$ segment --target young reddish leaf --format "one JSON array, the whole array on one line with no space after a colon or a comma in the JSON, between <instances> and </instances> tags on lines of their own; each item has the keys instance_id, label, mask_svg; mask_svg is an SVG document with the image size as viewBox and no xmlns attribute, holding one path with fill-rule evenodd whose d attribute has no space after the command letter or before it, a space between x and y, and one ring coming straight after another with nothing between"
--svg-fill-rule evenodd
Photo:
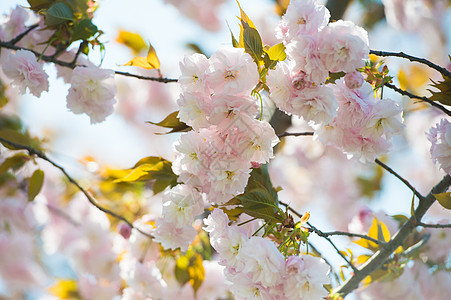
<instances>
[{"instance_id":1,"label":"young reddish leaf","mask_svg":"<svg viewBox=\"0 0 451 300\"><path fill-rule=\"evenodd\" d=\"M446 193L433 194L434 196L440 204L443 207L450 210L451 208L451 199L450 192L446 192Z\"/></svg>"},{"instance_id":2,"label":"young reddish leaf","mask_svg":"<svg viewBox=\"0 0 451 300\"><path fill-rule=\"evenodd\" d=\"M33 201L36 196L38 195L41 190L44 180L44 172L39 169L35 171L34 172L31 177L29 182L28 193L28 201Z\"/></svg>"}]
</instances>

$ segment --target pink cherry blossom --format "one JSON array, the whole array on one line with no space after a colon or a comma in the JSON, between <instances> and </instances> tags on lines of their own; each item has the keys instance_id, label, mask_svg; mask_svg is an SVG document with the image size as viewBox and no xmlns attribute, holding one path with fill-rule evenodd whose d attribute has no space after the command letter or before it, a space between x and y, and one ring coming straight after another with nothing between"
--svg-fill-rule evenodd
<instances>
[{"instance_id":1,"label":"pink cherry blossom","mask_svg":"<svg viewBox=\"0 0 451 300\"><path fill-rule=\"evenodd\" d=\"M104 121L107 116L114 112L113 105L117 102L114 98L116 93L116 88L113 77L114 77L114 70L102 69L95 67L75 67L71 80L71 86L67 98L67 106L73 113L77 114L86 113L90 118L92 124Z\"/></svg>"},{"instance_id":2,"label":"pink cherry blossom","mask_svg":"<svg viewBox=\"0 0 451 300\"><path fill-rule=\"evenodd\" d=\"M25 94L27 87L34 96L39 97L43 91L48 91L49 87L48 76L43 69L43 68L37 61L36 57L32 52L25 50L18 50L17 52L9 54L2 66L2 69L6 76L12 79L12 84L18 87L21 93Z\"/></svg>"},{"instance_id":3,"label":"pink cherry blossom","mask_svg":"<svg viewBox=\"0 0 451 300\"><path fill-rule=\"evenodd\" d=\"M187 185L180 184L171 189L164 192L163 197L163 216L167 222L171 222L175 224L179 227L186 226L190 226L194 220L195 217L203 212L204 208L202 197L198 191Z\"/></svg>"},{"instance_id":4,"label":"pink cherry blossom","mask_svg":"<svg viewBox=\"0 0 451 300\"><path fill-rule=\"evenodd\" d=\"M443 119L433 127L432 127L428 133L426 133L428 139L431 143L430 151L432 159L434 163L439 164L440 168L444 170L446 173L451 174L451 123L447 119Z\"/></svg>"},{"instance_id":5,"label":"pink cherry blossom","mask_svg":"<svg viewBox=\"0 0 451 300\"><path fill-rule=\"evenodd\" d=\"M213 54L210 58L211 69L207 75L206 79L208 87L218 93L222 93L236 95L249 95L251 91L257 84L259 80L259 74L257 68L250 55L244 52L244 48L222 48Z\"/></svg>"},{"instance_id":6,"label":"pink cherry blossom","mask_svg":"<svg viewBox=\"0 0 451 300\"><path fill-rule=\"evenodd\" d=\"M284 293L287 299L298 299L302 300L317 299L321 299L327 296L328 292L324 289L323 285L331 283L327 275L329 271L328 265L320 258L307 255L302 256L289 256L285 263L285 274L283 279L284 287Z\"/></svg>"},{"instance_id":7,"label":"pink cherry blossom","mask_svg":"<svg viewBox=\"0 0 451 300\"><path fill-rule=\"evenodd\" d=\"M297 38L301 35L310 34L315 34L326 26L329 21L330 14L327 8L323 5L318 5L316 0L303 0L301 1L291 1L286 12L283 16L277 29L276 30L278 38L287 41Z\"/></svg>"},{"instance_id":8,"label":"pink cherry blossom","mask_svg":"<svg viewBox=\"0 0 451 300\"><path fill-rule=\"evenodd\" d=\"M345 83L348 88L351 89L356 89L360 88L363 84L364 83L364 79L363 75L360 72L356 71L352 71L354 72L347 73L344 78Z\"/></svg>"},{"instance_id":9,"label":"pink cherry blossom","mask_svg":"<svg viewBox=\"0 0 451 300\"><path fill-rule=\"evenodd\" d=\"M342 71L347 72L352 72L359 68L364 66L364 59L368 57L369 51L367 32L362 28L349 21L338 20L337 22L330 23L320 34L320 39L318 48L320 49L320 55L326 69L331 72L338 72Z\"/></svg>"},{"instance_id":10,"label":"pink cherry blossom","mask_svg":"<svg viewBox=\"0 0 451 300\"><path fill-rule=\"evenodd\" d=\"M154 237L154 241L160 243L166 249L170 249L174 250L179 248L183 251L186 251L191 243L194 239L196 235L196 230L191 226L187 226L177 227L175 223L169 222L162 218L160 218L155 221L156 228L153 233Z\"/></svg>"}]
</instances>

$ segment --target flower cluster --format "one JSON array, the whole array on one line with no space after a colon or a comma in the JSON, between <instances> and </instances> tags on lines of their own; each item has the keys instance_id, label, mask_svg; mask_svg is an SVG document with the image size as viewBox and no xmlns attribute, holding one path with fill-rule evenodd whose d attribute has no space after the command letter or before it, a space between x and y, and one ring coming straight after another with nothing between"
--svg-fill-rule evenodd
<instances>
[{"instance_id":1,"label":"flower cluster","mask_svg":"<svg viewBox=\"0 0 451 300\"><path fill-rule=\"evenodd\" d=\"M259 236L254 236L244 228L235 224L229 225L229 220L226 214L219 209L214 209L208 218L203 221L206 225L205 231L209 232L211 244L220 256L220 264L224 265L226 278L233 283L231 290L237 299L318 299L327 296L327 291L323 288L323 284L328 284L330 280L327 275L329 268L321 259L307 255L299 256L290 256L286 259L277 248L274 243Z\"/></svg>"},{"instance_id":2,"label":"flower cluster","mask_svg":"<svg viewBox=\"0 0 451 300\"><path fill-rule=\"evenodd\" d=\"M72 84L67 97L67 107L76 114L86 113L90 118L92 124L101 122L114 111L113 106L115 102L116 89L114 79L114 71L98 68L83 57L77 57L76 62L82 65L73 69L66 67L58 67L58 77L62 77L66 83ZM36 55L30 51L21 49L16 51L6 50L4 54L0 57L3 73L12 81L12 85L19 88L20 93L25 94L27 90L36 97L40 97L43 91L49 91L48 76L43 68L43 63L38 62ZM44 23L42 17L40 19L29 10L18 6L6 17L0 23L0 41L10 41L27 30L25 24L38 21L38 27L30 32L18 42L17 46L33 49L39 52L44 50L46 45L44 41L48 40L52 33ZM71 63L75 58L75 51L69 51L59 55L63 62ZM55 49L48 44L50 55Z\"/></svg>"},{"instance_id":3,"label":"flower cluster","mask_svg":"<svg viewBox=\"0 0 451 300\"><path fill-rule=\"evenodd\" d=\"M355 70L364 66L364 61L369 52L367 32L349 21L339 21L328 24L330 13L324 6L318 4L313 0L306 1L292 1L278 26L278 38L282 39L287 51L288 60L278 64L275 70L269 72L267 83L271 92L270 96L278 107L289 114L301 116L314 127L320 139L339 147L347 154L371 161L378 155L388 152L392 135L400 132L402 126L401 107L388 98L376 102L370 84L363 84L363 76ZM329 73L346 72L344 80L338 80L333 84L326 84Z\"/></svg>"},{"instance_id":4,"label":"flower cluster","mask_svg":"<svg viewBox=\"0 0 451 300\"><path fill-rule=\"evenodd\" d=\"M176 159L173 164L173 171L187 184L207 194L207 200L213 203L222 203L243 192L251 170L252 163L266 163L273 155L272 147L279 141L273 129L267 122L257 120L258 106L255 98L249 96L259 79L258 71L252 59L243 49L231 48L222 48L208 59L204 55L196 54L186 57L180 64L182 74L179 81L183 91L178 101L180 108L179 116L180 120L191 126L195 130L181 136L175 146L176 154Z\"/></svg>"},{"instance_id":5,"label":"flower cluster","mask_svg":"<svg viewBox=\"0 0 451 300\"><path fill-rule=\"evenodd\" d=\"M442 119L439 124L438 122L435 127L431 128L427 136L432 145L430 151L432 158L433 162L439 164L441 169L443 169L447 174L451 174L451 124L447 119Z\"/></svg>"}]
</instances>

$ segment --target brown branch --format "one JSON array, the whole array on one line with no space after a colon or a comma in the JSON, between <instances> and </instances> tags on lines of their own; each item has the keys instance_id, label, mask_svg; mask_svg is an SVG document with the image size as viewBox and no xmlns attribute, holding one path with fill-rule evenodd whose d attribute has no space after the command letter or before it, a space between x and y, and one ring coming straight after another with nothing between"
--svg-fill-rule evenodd
<instances>
[{"instance_id":1,"label":"brown branch","mask_svg":"<svg viewBox=\"0 0 451 300\"><path fill-rule=\"evenodd\" d=\"M330 238L319 230L308 222L307 223L310 227L311 230L329 242L336 251L339 256L352 268L354 272L357 272L358 270L343 254L330 239ZM299 213L291 207L286 203L279 201L279 205L280 204L284 206L290 211L294 213L297 217L302 218L303 215Z\"/></svg>"},{"instance_id":2,"label":"brown branch","mask_svg":"<svg viewBox=\"0 0 451 300\"><path fill-rule=\"evenodd\" d=\"M307 132L293 133L285 132L283 133L278 135L279 138L290 136L313 136L314 134L314 132Z\"/></svg>"},{"instance_id":3,"label":"brown branch","mask_svg":"<svg viewBox=\"0 0 451 300\"><path fill-rule=\"evenodd\" d=\"M82 192L91 204L101 211L109 215L126 223L133 229L133 228L142 234L152 239L155 238L151 234L147 233L136 227L128 220L125 218L110 210L99 205L89 192L84 189L77 181L70 176L64 168L56 163L52 160L47 157L44 153L30 146L17 143L8 140L0 137L0 142L7 144L17 149L27 150L30 155L35 155L40 158L48 162L61 171L70 182L76 186L78 190Z\"/></svg>"},{"instance_id":4,"label":"brown branch","mask_svg":"<svg viewBox=\"0 0 451 300\"><path fill-rule=\"evenodd\" d=\"M334 294L338 294L343 297L347 295L357 288L362 280L376 270L380 268L395 250L404 243L407 238L414 230L418 224L418 223L430 207L436 200L433 194L444 192L451 184L451 177L447 174L430 192L427 196L420 200L420 202L413 215L398 231L386 245L386 247L382 248L378 251L365 263L361 266L356 274L348 279L345 283L334 290Z\"/></svg>"},{"instance_id":5,"label":"brown branch","mask_svg":"<svg viewBox=\"0 0 451 300\"><path fill-rule=\"evenodd\" d=\"M451 73L447 69L435 64L428 60L423 58L419 58L411 55L406 54L402 52L390 52L374 50L370 50L370 54L372 54L383 57L399 57L407 59L412 62L416 62L424 64L428 66L433 69L437 70L439 72L443 75L448 77L451 78Z\"/></svg>"},{"instance_id":6,"label":"brown branch","mask_svg":"<svg viewBox=\"0 0 451 300\"><path fill-rule=\"evenodd\" d=\"M428 224L420 222L418 222L417 225L422 227L429 228L451 228L451 224Z\"/></svg>"},{"instance_id":7,"label":"brown branch","mask_svg":"<svg viewBox=\"0 0 451 300\"><path fill-rule=\"evenodd\" d=\"M14 50L26 50L32 52L36 57L40 57L42 61L53 63L60 66L69 68L73 69L76 67L87 67L84 65L77 65L72 62L65 62L58 59L52 56L43 55L35 50L27 48L15 46L14 44L8 42L4 42L0 41L0 47L9 49ZM167 83L178 82L177 79L154 77L143 76L126 72L118 71L113 71L118 75L137 78L142 80L157 81L155 82Z\"/></svg>"},{"instance_id":8,"label":"brown branch","mask_svg":"<svg viewBox=\"0 0 451 300\"><path fill-rule=\"evenodd\" d=\"M340 236L357 237L368 240L379 245L383 247L386 245L386 242L372 238L372 237L366 235L355 233L346 232L338 231L333 231L331 232L320 232L321 235L328 236Z\"/></svg>"},{"instance_id":9,"label":"brown branch","mask_svg":"<svg viewBox=\"0 0 451 300\"><path fill-rule=\"evenodd\" d=\"M35 24L27 28L27 30L17 36L8 42L9 43L13 45L14 45L24 38L27 34L39 26L39 24Z\"/></svg>"},{"instance_id":10,"label":"brown branch","mask_svg":"<svg viewBox=\"0 0 451 300\"><path fill-rule=\"evenodd\" d=\"M424 196L419 193L410 183L396 172L391 168L382 162L378 159L375 159L375 162L387 171L396 177L406 185L420 200L424 199Z\"/></svg>"},{"instance_id":11,"label":"brown branch","mask_svg":"<svg viewBox=\"0 0 451 300\"><path fill-rule=\"evenodd\" d=\"M449 116L451 116L451 111L446 108L438 103L429 99L429 98L422 96L418 96L406 91L399 88L394 85L387 82L384 85L402 95L407 96L413 99L418 99L431 105L432 106L441 110Z\"/></svg>"}]
</instances>

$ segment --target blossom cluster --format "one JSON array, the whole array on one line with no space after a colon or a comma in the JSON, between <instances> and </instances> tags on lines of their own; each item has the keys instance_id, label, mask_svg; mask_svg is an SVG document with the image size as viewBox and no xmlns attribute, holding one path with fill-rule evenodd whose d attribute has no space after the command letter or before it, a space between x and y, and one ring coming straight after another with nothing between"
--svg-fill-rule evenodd
<instances>
[{"instance_id":1,"label":"blossom cluster","mask_svg":"<svg viewBox=\"0 0 451 300\"><path fill-rule=\"evenodd\" d=\"M92 124L101 122L114 111L116 89L114 81L114 71L100 68L94 65L82 57L75 58L75 51L67 51L60 56L63 62L70 63L75 60L80 65L73 70L67 67L58 67L58 77L62 77L66 83L70 83L71 87L67 96L67 108L76 114L86 113L90 118ZM43 67L43 62L39 61L34 53L28 50L21 49L16 51L8 50L0 57L3 73L11 80L11 84L19 89L21 94L25 94L28 89L35 97L40 97L43 92L49 90L48 76ZM38 26L18 42L17 46L44 52L46 42L52 34L51 30L46 30L42 17L39 18L24 8L17 6L8 17L4 17L0 25L0 41L10 41L27 30L25 24L38 21ZM55 51L51 46L48 54Z\"/></svg>"},{"instance_id":2,"label":"blossom cluster","mask_svg":"<svg viewBox=\"0 0 451 300\"><path fill-rule=\"evenodd\" d=\"M179 81L183 92L177 102L180 108L179 119L194 129L190 132L182 134L175 146L176 158L173 163L173 171L186 186L179 200L175 200L169 196L173 191L167 191L167 204L164 204L163 217L157 222L156 237L165 247L186 249L196 233L187 224L193 221L195 216L203 212L199 204L199 209L189 210L181 209L181 206L201 202L198 192L205 194L207 202L221 204L244 192L252 167L269 161L273 154L273 146L279 141L273 129L267 122L256 119L258 112L257 100L250 96L259 79L258 71L249 54L245 53L244 49L224 48L219 50L208 59L200 54L187 55L180 64L181 74ZM172 228L177 234L167 235L167 228ZM177 217L166 217L174 213Z\"/></svg>"},{"instance_id":3,"label":"blossom cluster","mask_svg":"<svg viewBox=\"0 0 451 300\"><path fill-rule=\"evenodd\" d=\"M210 240L213 247L218 253L220 257L220 264L225 266L226 278L233 283L231 289L237 299L281 299L285 300L292 299L320 299L327 296L327 292L322 286L330 282L328 275L329 268L322 259L308 255L297 256L293 255L286 258L280 252L272 241L263 238L259 236L255 236L244 228L235 224L229 225L230 220L222 210L215 208L204 222L206 226L205 230L210 233Z\"/></svg>"},{"instance_id":4,"label":"blossom cluster","mask_svg":"<svg viewBox=\"0 0 451 300\"><path fill-rule=\"evenodd\" d=\"M287 61L279 63L274 71L270 71L267 83L271 92L270 97L282 111L302 117L313 126L320 140L335 145L351 156L355 156L364 161L371 161L377 156L388 152L391 144L391 137L402 129L402 108L395 102L389 99L376 100L370 85L365 83L361 74L355 70L364 66L364 60L369 54L368 38L365 30L349 21L340 21L329 23L330 13L324 6L318 4L313 0L306 1L292 1L278 26L277 37L283 40L288 57ZM337 79L334 84L325 84L331 73L346 72L344 79Z\"/></svg>"}]
</instances>

